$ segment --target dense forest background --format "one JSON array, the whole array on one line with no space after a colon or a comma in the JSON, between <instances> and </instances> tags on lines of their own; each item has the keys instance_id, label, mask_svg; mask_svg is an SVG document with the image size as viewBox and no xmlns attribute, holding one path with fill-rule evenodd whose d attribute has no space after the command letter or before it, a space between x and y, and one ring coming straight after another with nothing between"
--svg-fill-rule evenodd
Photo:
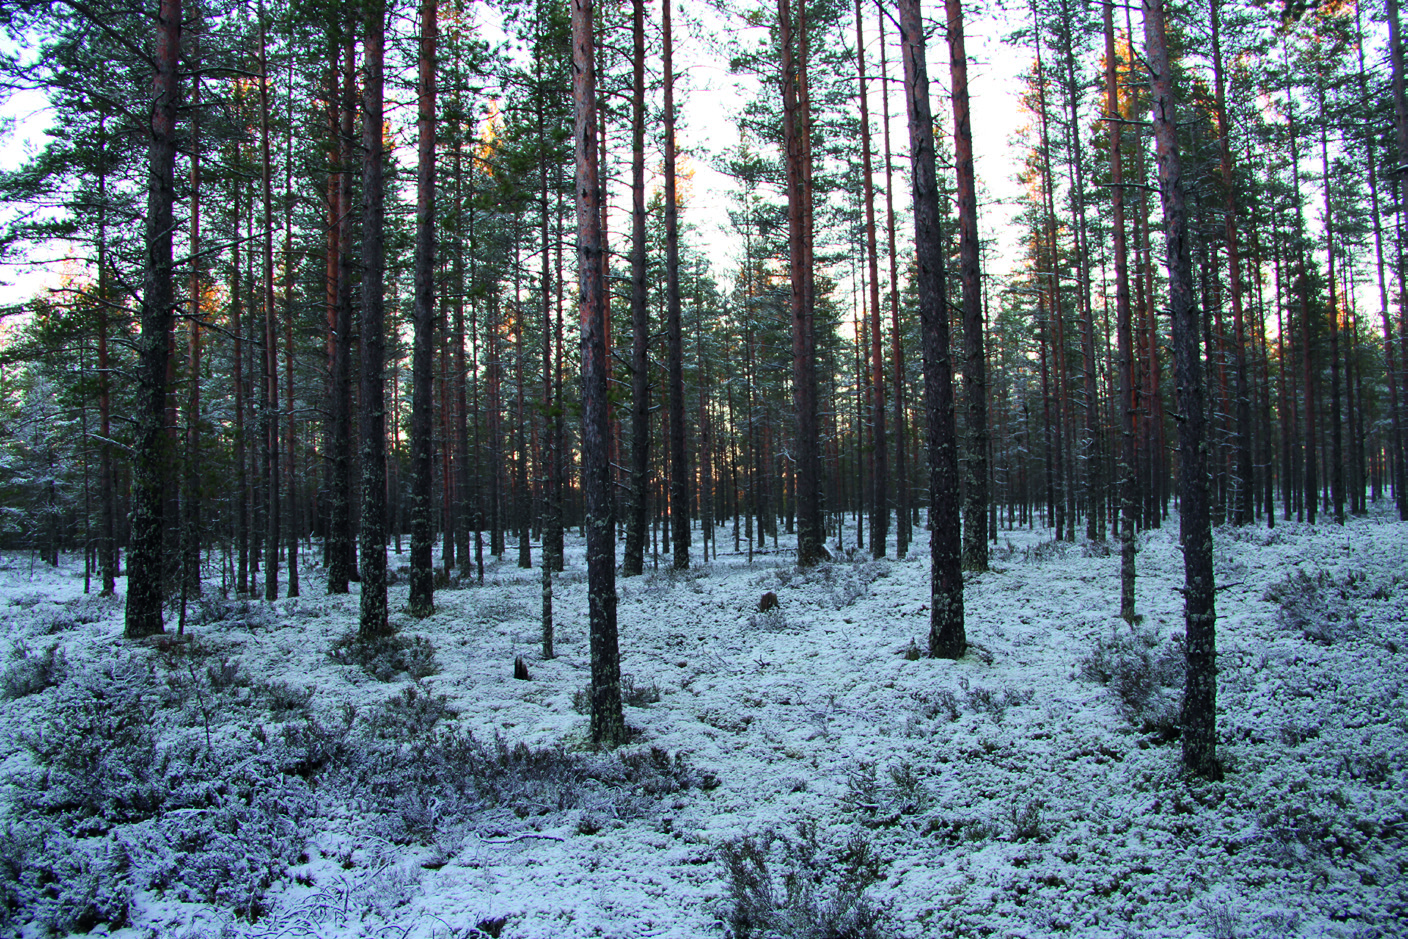
<instances>
[{"instance_id":1,"label":"dense forest background","mask_svg":"<svg viewBox=\"0 0 1408 939\"><path fill-rule=\"evenodd\" d=\"M94 590L108 595L126 574L128 635L183 629L189 602L209 592L268 598L359 589L364 639L388 634L386 587L406 542L411 614L429 615L435 590L482 581L486 554L543 569L543 656L552 656L552 588L566 529L583 528L593 579L594 739L623 739L614 655L616 538L623 542L622 575L640 574L647 557L686 569L697 529L703 555L776 551L786 534L806 567L838 549L904 556L927 525L934 530L930 654L963 655L962 570L981 571L1003 528L1046 526L1058 541L1119 542L1123 616L1134 621L1135 534L1178 518L1186 545L1189 691L1203 681L1211 714L1213 587L1210 526L1342 521L1388 498L1408 520L1402 435L1404 212L1408 133L1397 3L1203 3L1118 7L1043 0L982 10L1023 60L1020 251L1007 278L989 277L971 131L962 5L949 0L942 22L923 22L917 4L718 5L689 37L756 80L753 99L733 103L741 144L695 155L731 179L727 192L680 185L674 115L722 105L676 94L671 11L624 3L265 3L164 0L154 8L22 1L5 5L5 88L46 94L53 121L44 147L3 178L5 261L41 256L62 281L8 305L0 382L0 548L51 564L77 550ZM734 265L688 227L691 204L728 202ZM942 92L923 72L928 52L947 63ZM1190 766L1216 772L1191 733Z\"/></svg>"}]
</instances>

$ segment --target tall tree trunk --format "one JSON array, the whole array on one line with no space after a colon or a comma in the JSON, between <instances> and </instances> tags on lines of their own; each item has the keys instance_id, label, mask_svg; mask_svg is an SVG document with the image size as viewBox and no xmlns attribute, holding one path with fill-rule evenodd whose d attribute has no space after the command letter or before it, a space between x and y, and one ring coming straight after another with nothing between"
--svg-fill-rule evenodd
<instances>
[{"instance_id":1,"label":"tall tree trunk","mask_svg":"<svg viewBox=\"0 0 1408 939\"><path fill-rule=\"evenodd\" d=\"M1224 235L1227 245L1229 286L1233 310L1235 391L1235 455L1239 485L1234 515L1234 524L1245 525L1252 521L1255 486L1252 455L1251 406L1247 375L1245 320L1240 250L1237 228L1237 207L1230 144L1230 128L1225 101L1225 85L1220 30L1220 0L1210 0L1210 16L1212 32L1215 102L1224 193Z\"/></svg>"},{"instance_id":2,"label":"tall tree trunk","mask_svg":"<svg viewBox=\"0 0 1408 939\"><path fill-rule=\"evenodd\" d=\"M337 269L330 413L330 448L328 593L348 594L350 580L357 576L352 517L352 466L351 371L353 316L352 276L352 176L356 98L355 44L353 23L348 20L343 27L341 101L337 142Z\"/></svg>"},{"instance_id":3,"label":"tall tree trunk","mask_svg":"<svg viewBox=\"0 0 1408 939\"><path fill-rule=\"evenodd\" d=\"M287 497L285 533L288 567L288 597L295 598L300 594L298 551L299 524L298 519L294 390L293 296L296 261L293 252L293 188L292 181L293 159L293 61L291 57L288 64L287 123L285 145L284 241L283 249L284 275L285 400L287 411L286 423L285 486Z\"/></svg>"},{"instance_id":4,"label":"tall tree trunk","mask_svg":"<svg viewBox=\"0 0 1408 939\"><path fill-rule=\"evenodd\" d=\"M454 188L455 208L453 216L455 223L452 286L454 296L452 350L452 391L454 459L458 545L457 554L462 584L469 584L473 569L473 559L469 549L469 535L474 509L471 486L468 418L466 343L464 297L469 285L465 279L464 258L466 247L464 240L464 213L473 211L473 206L467 206L462 192L463 169L462 151L464 130L456 120L451 132L454 140Z\"/></svg>"},{"instance_id":5,"label":"tall tree trunk","mask_svg":"<svg viewBox=\"0 0 1408 939\"><path fill-rule=\"evenodd\" d=\"M871 138L861 0L855 0L857 56L862 148L862 180L865 209L867 262L869 279L870 379L870 417L872 429L871 555L876 558L885 556L889 524L889 483L886 429L884 367L880 303L880 295Z\"/></svg>"},{"instance_id":6,"label":"tall tree trunk","mask_svg":"<svg viewBox=\"0 0 1408 939\"><path fill-rule=\"evenodd\" d=\"M939 199L923 27L918 0L899 0L899 21L911 149L918 291L925 379L925 404L929 455L931 575L929 654L934 657L960 658L966 650L960 540L960 516L956 433L946 296L943 235L940 228Z\"/></svg>"},{"instance_id":7,"label":"tall tree trunk","mask_svg":"<svg viewBox=\"0 0 1408 939\"><path fill-rule=\"evenodd\" d=\"M365 10L363 122L363 263L361 343L361 386L360 419L362 444L361 593L359 635L366 640L391 634L387 606L387 469L385 389L385 282L383 127L383 72L385 9L383 0L369 0Z\"/></svg>"},{"instance_id":8,"label":"tall tree trunk","mask_svg":"<svg viewBox=\"0 0 1408 939\"><path fill-rule=\"evenodd\" d=\"M269 75L267 58L265 13L262 1L258 7L259 29L259 52L261 73L259 85L261 155L261 191L264 211L262 249L263 348L260 433L264 472L265 538L265 599L270 602L278 598L278 591L281 512L279 493L280 482L278 350L277 316L274 297L272 170L270 135Z\"/></svg>"},{"instance_id":9,"label":"tall tree trunk","mask_svg":"<svg viewBox=\"0 0 1408 939\"><path fill-rule=\"evenodd\" d=\"M820 504L819 451L816 375L812 351L810 306L812 276L808 238L811 193L807 168L809 123L804 104L803 77L806 40L804 28L794 29L790 0L779 0L784 139L788 206L789 258L791 301L794 409L796 420L797 527L798 565L805 567L818 563L826 554Z\"/></svg>"},{"instance_id":10,"label":"tall tree trunk","mask_svg":"<svg viewBox=\"0 0 1408 939\"><path fill-rule=\"evenodd\" d=\"M1135 440L1135 416L1139 406L1133 382L1133 353L1124 196L1122 114L1120 106L1118 68L1113 21L1113 0L1102 5L1105 46L1106 115L1108 123L1111 174L1112 234L1115 275L1116 325L1118 356L1118 405L1121 439L1119 468L1121 575L1120 615L1127 623L1135 622L1136 545L1135 536L1138 494L1137 456Z\"/></svg>"},{"instance_id":11,"label":"tall tree trunk","mask_svg":"<svg viewBox=\"0 0 1408 939\"><path fill-rule=\"evenodd\" d=\"M408 607L411 615L420 619L434 613L433 524L432 520L433 478L433 376L436 314L434 283L435 261L435 193L437 0L422 0L418 69L418 155L413 314L414 319L413 390L411 425L412 500L411 513L411 546Z\"/></svg>"},{"instance_id":12,"label":"tall tree trunk","mask_svg":"<svg viewBox=\"0 0 1408 939\"><path fill-rule=\"evenodd\" d=\"M953 115L960 242L959 273L963 305L964 387L968 426L962 470L963 525L962 564L966 570L986 571L988 567L988 429L985 350L976 187L962 5L961 0L946 0Z\"/></svg>"},{"instance_id":13,"label":"tall tree trunk","mask_svg":"<svg viewBox=\"0 0 1408 939\"><path fill-rule=\"evenodd\" d=\"M646 258L646 214L644 174L645 79L644 0L632 0L633 74L632 103L632 153L631 176L632 199L631 296L632 326L632 443L630 497L622 572L625 577L642 574L649 509L650 411L649 390L649 318Z\"/></svg>"},{"instance_id":14,"label":"tall tree trunk","mask_svg":"<svg viewBox=\"0 0 1408 939\"><path fill-rule=\"evenodd\" d=\"M1408 521L1408 488L1401 485L1405 470L1403 445L1404 431L1399 399L1399 377L1392 320L1389 311L1389 301L1386 277L1378 178L1378 151L1376 135L1371 132L1366 135L1366 158L1375 253L1375 266L1384 341L1385 370L1389 394L1390 431L1388 460L1395 486L1395 500L1401 521ZM1360 5L1355 1L1358 66L1358 81L1361 99L1366 102L1370 100L1366 73Z\"/></svg>"},{"instance_id":15,"label":"tall tree trunk","mask_svg":"<svg viewBox=\"0 0 1408 939\"><path fill-rule=\"evenodd\" d=\"M1331 373L1331 430L1330 479L1335 521L1343 526L1345 519L1345 491L1343 465L1341 390L1341 374L1338 284L1336 273L1335 223L1331 195L1331 167L1328 161L1328 118L1325 102L1323 84L1317 77L1317 92L1320 115L1320 134L1325 211L1324 228L1327 248Z\"/></svg>"},{"instance_id":16,"label":"tall tree trunk","mask_svg":"<svg viewBox=\"0 0 1408 939\"><path fill-rule=\"evenodd\" d=\"M685 416L678 236L674 93L672 54L671 0L662 0L664 128L664 204L666 283L667 374L669 409L670 497L673 567L677 570L689 569L690 560L689 475L685 455Z\"/></svg>"},{"instance_id":17,"label":"tall tree trunk","mask_svg":"<svg viewBox=\"0 0 1408 939\"><path fill-rule=\"evenodd\" d=\"M100 596L114 595L118 566L116 532L116 485L111 442L111 383L108 347L108 316L110 295L107 224L107 206L108 146L106 116L100 114L99 124L98 201L98 270L97 353L100 448L99 488L100 492L100 513L98 556L102 584Z\"/></svg>"},{"instance_id":18,"label":"tall tree trunk","mask_svg":"<svg viewBox=\"0 0 1408 939\"><path fill-rule=\"evenodd\" d=\"M598 746L615 747L627 741L621 700L619 651L617 634L611 482L609 460L609 423L607 411L607 360L605 311L605 256L601 230L602 191L598 171L593 0L572 0L571 13L577 220L580 281L583 410L582 434L583 486L585 495L591 664L591 739Z\"/></svg>"},{"instance_id":19,"label":"tall tree trunk","mask_svg":"<svg viewBox=\"0 0 1408 939\"><path fill-rule=\"evenodd\" d=\"M138 340L136 433L132 467L132 511L125 630L127 638L139 638L164 632L162 610L164 594L162 560L164 499L169 487L171 457L165 423L170 335L174 310L173 267L173 216L177 110L180 98L179 73L182 0L161 0L158 8L153 61L154 70L148 158L148 181L143 288L140 308L141 332Z\"/></svg>"},{"instance_id":20,"label":"tall tree trunk","mask_svg":"<svg viewBox=\"0 0 1408 939\"><path fill-rule=\"evenodd\" d=\"M201 400L200 393L202 358L201 322L202 274L200 259L201 185L201 159L200 140L201 86L198 78L193 83L190 147L190 179L191 183L189 235L190 277L190 318L188 326L188 387L186 425L186 457L183 502L182 538L182 627L187 596L201 595L201 473ZM192 42L192 60L199 64L199 38Z\"/></svg>"},{"instance_id":21,"label":"tall tree trunk","mask_svg":"<svg viewBox=\"0 0 1408 939\"><path fill-rule=\"evenodd\" d=\"M1183 711L1183 751L1185 767L1199 775L1215 779L1222 774L1216 753L1215 698L1216 667L1213 550L1207 490L1208 461L1204 426L1206 419L1197 324L1198 312L1194 303L1181 163L1177 142L1177 119L1167 44L1163 0L1144 0L1146 58L1150 69L1153 128L1166 233L1173 342L1180 412L1179 453L1180 516L1185 575L1186 684Z\"/></svg>"},{"instance_id":22,"label":"tall tree trunk","mask_svg":"<svg viewBox=\"0 0 1408 939\"><path fill-rule=\"evenodd\" d=\"M896 555L900 560L906 557L908 545L912 539L910 505L910 479L907 456L906 393L904 354L899 315L898 260L893 193L894 189L890 123L888 67L884 35L885 12L880 0L876 0L881 12L878 22L880 46L883 122L883 142L886 182L885 186L889 272L889 298L891 318L891 341L894 377L894 414L896 501Z\"/></svg>"}]
</instances>

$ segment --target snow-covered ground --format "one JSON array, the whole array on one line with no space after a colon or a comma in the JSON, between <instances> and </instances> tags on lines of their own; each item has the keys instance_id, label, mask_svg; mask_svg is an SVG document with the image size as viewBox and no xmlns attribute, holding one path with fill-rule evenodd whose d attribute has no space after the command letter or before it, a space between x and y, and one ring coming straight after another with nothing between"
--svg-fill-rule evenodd
<instances>
[{"instance_id":1,"label":"snow-covered ground","mask_svg":"<svg viewBox=\"0 0 1408 939\"><path fill-rule=\"evenodd\" d=\"M591 753L582 701L590 672L582 545L569 537L567 572L555 579L556 659L539 656L540 571L517 569L514 551L487 567L485 585L437 591L435 615L418 622L404 614L405 586L391 588L398 631L425 639L402 650L410 669L382 682L333 646L356 625L357 595L322 596L320 571L304 560L304 597L265 605L213 600L192 604L188 642L124 643L120 602L83 597L81 569L0 559L0 606L14 650L0 666L6 814L0 834L0 932L30 935L94 928L115 936L463 937L828 936L1384 936L1408 934L1408 584L1408 526L1378 509L1343 526L1288 524L1217 532L1218 725L1226 778L1214 784L1183 777L1175 738L1182 571L1174 523L1140 536L1137 630L1118 620L1118 555L1087 546L1050 544L1044 532L1001 532L990 572L969 578L965 594L970 653L960 662L927 659L927 544L903 560L839 560L803 573L781 555L724 556L687 572L618 580L621 655L637 737L619 754ZM757 612L766 591L778 595L777 611ZM518 655L532 678L513 678Z\"/></svg>"}]
</instances>

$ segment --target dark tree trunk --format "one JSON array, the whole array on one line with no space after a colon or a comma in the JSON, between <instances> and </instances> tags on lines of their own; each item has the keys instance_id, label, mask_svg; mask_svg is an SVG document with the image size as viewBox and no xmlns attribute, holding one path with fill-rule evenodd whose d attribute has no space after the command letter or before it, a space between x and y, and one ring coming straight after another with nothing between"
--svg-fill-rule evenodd
<instances>
[{"instance_id":1,"label":"dark tree trunk","mask_svg":"<svg viewBox=\"0 0 1408 939\"><path fill-rule=\"evenodd\" d=\"M352 197L353 135L355 110L355 45L352 24L348 22L341 52L342 58L341 106L338 117L336 180L336 237L338 254L335 285L335 314L331 373L328 540L328 593L346 594L355 571L352 519L352 475L351 369L353 318L352 276Z\"/></svg>"},{"instance_id":2,"label":"dark tree trunk","mask_svg":"<svg viewBox=\"0 0 1408 939\"><path fill-rule=\"evenodd\" d=\"M100 596L113 596L117 572L116 509L116 486L111 443L111 417L110 366L108 348L108 307L109 291L108 278L106 206L107 148L105 120L100 119L101 148L98 198L99 202L98 285L99 303L97 317L97 353L100 444L100 467L99 471L100 513L98 556L102 584Z\"/></svg>"},{"instance_id":3,"label":"dark tree trunk","mask_svg":"<svg viewBox=\"0 0 1408 939\"><path fill-rule=\"evenodd\" d=\"M826 554L820 504L819 451L816 378L811 331L812 268L810 262L809 228L811 189L807 165L809 124L805 103L804 80L806 38L804 13L801 28L794 30L790 0L779 0L784 139L788 212L789 254L791 301L794 409L796 418L796 499L798 564L805 567L818 563Z\"/></svg>"},{"instance_id":4,"label":"dark tree trunk","mask_svg":"<svg viewBox=\"0 0 1408 939\"><path fill-rule=\"evenodd\" d=\"M872 482L870 526L871 555L878 558L885 555L889 524L889 483L886 429L884 365L880 306L880 295L871 138L861 0L855 0L857 56L862 148L862 180L865 210L866 246L869 278L870 400L869 414L872 426Z\"/></svg>"},{"instance_id":5,"label":"dark tree trunk","mask_svg":"<svg viewBox=\"0 0 1408 939\"><path fill-rule=\"evenodd\" d=\"M1255 486L1252 456L1251 405L1247 374L1245 321L1239 237L1237 230L1237 207L1229 136L1230 129L1225 102L1225 86L1220 31L1220 0L1210 0L1213 53L1215 102L1224 192L1224 230L1227 247L1229 286L1233 311L1235 391L1235 455L1239 485L1233 518L1236 525L1250 524L1253 515Z\"/></svg>"},{"instance_id":6,"label":"dark tree trunk","mask_svg":"<svg viewBox=\"0 0 1408 939\"><path fill-rule=\"evenodd\" d=\"M434 613L433 523L432 518L433 480L433 373L435 349L435 185L437 0L422 0L418 71L418 155L413 314L414 322L413 382L411 425L411 467L412 477L411 542L408 607L411 615L420 619Z\"/></svg>"},{"instance_id":7,"label":"dark tree trunk","mask_svg":"<svg viewBox=\"0 0 1408 939\"><path fill-rule=\"evenodd\" d=\"M591 739L597 746L614 747L625 743L627 734L622 707L616 615L617 598L615 582L607 395L607 366L605 286L605 258L601 227L602 191L598 171L593 0L572 0L571 11L575 157L581 316L583 418L582 424L583 486L585 496L591 662Z\"/></svg>"},{"instance_id":8,"label":"dark tree trunk","mask_svg":"<svg viewBox=\"0 0 1408 939\"><path fill-rule=\"evenodd\" d=\"M386 447L384 286L385 268L384 228L383 105L383 67L385 12L383 0L369 0L365 11L363 123L363 300L360 345L362 359L360 417L362 450L361 593L359 635L366 640L391 634L387 606L387 458Z\"/></svg>"},{"instance_id":9,"label":"dark tree trunk","mask_svg":"<svg viewBox=\"0 0 1408 939\"><path fill-rule=\"evenodd\" d=\"M1322 170L1324 175L1325 213L1324 223L1328 266L1328 284L1331 373L1331 450L1329 463L1331 490L1335 521L1343 526L1345 519L1345 497L1341 399L1341 372L1338 288L1336 270L1335 222L1331 197L1331 167L1328 161L1327 126L1328 116L1325 105L1323 85L1317 78L1317 94L1319 99Z\"/></svg>"},{"instance_id":10,"label":"dark tree trunk","mask_svg":"<svg viewBox=\"0 0 1408 939\"><path fill-rule=\"evenodd\" d=\"M988 567L988 443L984 320L983 316L977 200L962 7L961 0L946 0L953 114L960 243L959 277L961 282L964 359L963 375L967 418L967 435L962 471L963 516L962 565L967 570L986 571Z\"/></svg>"},{"instance_id":11,"label":"dark tree trunk","mask_svg":"<svg viewBox=\"0 0 1408 939\"><path fill-rule=\"evenodd\" d=\"M266 51L266 29L263 3L259 7L259 48L261 75L259 85L261 155L261 192L264 211L262 293L264 315L260 431L264 473L265 537L265 600L272 601L278 597L281 508L279 494L280 480L278 350L277 316L274 298L272 172L270 137L269 73Z\"/></svg>"},{"instance_id":12,"label":"dark tree trunk","mask_svg":"<svg viewBox=\"0 0 1408 939\"><path fill-rule=\"evenodd\" d=\"M1183 710L1183 750L1185 767L1198 775L1213 778L1222 775L1216 752L1215 699L1216 666L1213 549L1207 490L1208 459L1204 425L1206 421L1198 330L1198 312L1194 305L1186 207L1184 201L1181 162L1177 142L1177 120L1165 28L1164 0L1144 0L1146 54L1151 78L1153 128L1166 233L1175 367L1180 411L1179 466L1181 535L1185 570L1186 683Z\"/></svg>"},{"instance_id":13,"label":"dark tree trunk","mask_svg":"<svg viewBox=\"0 0 1408 939\"><path fill-rule=\"evenodd\" d=\"M193 105L190 142L190 193L189 252L191 262L190 285L190 318L188 328L188 388L186 424L186 453L182 529L182 605L181 630L184 631L185 603L187 598L201 595L201 472L201 389L202 345L200 328L202 275L200 261L201 181L200 128L200 81L193 83ZM198 43L193 43L193 59L199 63Z\"/></svg>"},{"instance_id":14,"label":"dark tree trunk","mask_svg":"<svg viewBox=\"0 0 1408 939\"><path fill-rule=\"evenodd\" d=\"M459 543L457 552L462 583L468 584L475 567L469 547L469 532L477 505L471 484L470 454L469 443L465 313L464 297L469 285L465 279L464 258L466 247L463 240L465 213L474 211L472 205L467 207L462 191L463 167L462 151L463 129L457 121L454 126L455 246L453 264L454 304L453 321L453 354L452 405L454 409L454 464L455 468Z\"/></svg>"},{"instance_id":15,"label":"dark tree trunk","mask_svg":"<svg viewBox=\"0 0 1408 939\"><path fill-rule=\"evenodd\" d=\"M946 296L943 235L940 228L939 197L923 28L918 0L901 0L899 6L904 82L911 143L917 272L916 279L921 321L930 482L931 605L929 652L932 657L960 658L966 650L962 570L956 434Z\"/></svg>"},{"instance_id":16,"label":"dark tree trunk","mask_svg":"<svg viewBox=\"0 0 1408 939\"><path fill-rule=\"evenodd\" d=\"M1105 47L1106 113L1108 124L1111 174L1112 234L1115 275L1116 323L1118 366L1118 412L1121 440L1118 474L1120 493L1121 600L1120 615L1127 623L1135 622L1136 547L1135 536L1138 495L1134 417L1139 407L1133 380L1133 347L1128 269L1122 152L1123 139L1112 2L1103 5Z\"/></svg>"},{"instance_id":17,"label":"dark tree trunk","mask_svg":"<svg viewBox=\"0 0 1408 939\"><path fill-rule=\"evenodd\" d=\"M623 567L623 576L634 576L643 573L643 559L649 511L650 410L649 391L649 315L646 275L646 214L644 176L645 77L644 0L632 0L633 72L632 108L632 233L631 266L632 353L631 362L632 388L632 453L629 512L627 521Z\"/></svg>"},{"instance_id":18,"label":"dark tree trunk","mask_svg":"<svg viewBox=\"0 0 1408 939\"><path fill-rule=\"evenodd\" d=\"M1374 240L1377 282L1380 307L1380 317L1384 336L1385 372L1389 395L1390 427L1387 458L1395 488L1395 500L1401 520L1408 520L1408 489L1401 484L1404 475L1403 424L1399 400L1399 378L1393 326L1389 310L1389 299L1385 273L1385 263L1377 165L1379 157L1376 136L1370 132L1366 144L1366 159ZM1358 81L1361 99L1369 100L1360 9L1356 2L1356 20L1358 56Z\"/></svg>"},{"instance_id":19,"label":"dark tree trunk","mask_svg":"<svg viewBox=\"0 0 1408 939\"><path fill-rule=\"evenodd\" d=\"M888 62L885 50L884 32L885 10L876 0L881 12L878 22L880 45L883 120L883 143L886 180L885 188L889 271L889 299L891 318L891 340L894 381L894 408L896 519L896 556L901 559L906 558L908 545L912 539L910 501L910 479L907 456L906 404L904 350L901 338L898 279L898 259L893 198L893 165L890 132Z\"/></svg>"},{"instance_id":20,"label":"dark tree trunk","mask_svg":"<svg viewBox=\"0 0 1408 939\"><path fill-rule=\"evenodd\" d=\"M689 475L685 455L685 415L677 211L674 90L672 54L671 0L662 0L664 108L664 210L666 265L667 374L669 407L670 501L673 565L676 570L688 569L690 561Z\"/></svg>"},{"instance_id":21,"label":"dark tree trunk","mask_svg":"<svg viewBox=\"0 0 1408 939\"><path fill-rule=\"evenodd\" d=\"M165 417L170 336L174 312L173 265L173 221L176 118L180 95L178 70L181 32L181 0L161 0L158 9L153 61L154 71L148 161L148 191L140 335L138 339L136 431L132 468L132 511L125 630L128 639L163 633L163 557L164 499L170 487L171 463Z\"/></svg>"}]
</instances>

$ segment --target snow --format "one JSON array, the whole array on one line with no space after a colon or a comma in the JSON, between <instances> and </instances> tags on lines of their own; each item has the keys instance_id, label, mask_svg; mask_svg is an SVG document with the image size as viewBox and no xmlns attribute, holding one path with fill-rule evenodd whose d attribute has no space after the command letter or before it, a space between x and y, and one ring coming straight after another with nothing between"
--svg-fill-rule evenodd
<instances>
[{"instance_id":1,"label":"snow","mask_svg":"<svg viewBox=\"0 0 1408 939\"><path fill-rule=\"evenodd\" d=\"M770 830L800 845L813 825L819 897L825 898L854 838L865 838L881 865L866 895L886 936L1388 936L1408 933L1405 665L1408 654L1408 527L1379 507L1345 524L1217 530L1220 783L1184 777L1178 742L1134 723L1111 687L1084 676L1094 648L1139 648L1118 614L1118 554L1087 545L1052 545L1043 531L1000 531L991 572L969 577L964 594L971 652L959 662L905 656L927 641L927 545L915 544L907 560L839 560L804 573L783 555L724 555L690 571L618 580L622 671L643 694L626 719L639 732L625 753L681 755L689 767L662 789L590 771L575 796L561 779L533 782L566 805L525 814L430 800L420 838L388 824L387 803L319 776L259 776L259 760L276 761L279 729L309 708L331 739L370 739L369 718L414 684L412 705L445 696L440 731L466 730L482 743L524 744L590 763L586 718L573 703L590 678L583 549L569 534L566 573L555 578L556 660L539 657L540 572L490 560L484 586L437 591L435 615L418 622L405 615L405 586L391 588L396 629L431 641L440 667L431 677L384 682L328 656L335 640L356 627L357 595L322 596L315 555L303 558L304 597L190 627L191 646L124 643L120 602L82 596L82 573L69 558L58 571L13 555L0 561L0 614L30 663L52 644L62 656L61 683L0 703L9 826L35 823L36 733L59 734L75 693L150 673L163 693L143 692L159 751L190 755L194 767L234 752L255 754L227 771L233 796L191 804L232 806L226 850L290 838L253 921L228 901L205 902L180 866L202 849L180 843L191 808L71 833L75 856L128 846L131 904L111 936L468 937L501 928L502 937L692 937L730 934L731 886L721 847ZM1182 631L1177 519L1140 535L1137 605L1154 654ZM0 887L0 928L35 937L69 896L30 882L29 891ZM417 772L422 737L401 742L407 780ZM256 683L220 688L212 666ZM237 877L239 856L226 858L209 877ZM757 613L764 592L777 593L779 610ZM526 659L532 680L513 679L514 657Z\"/></svg>"}]
</instances>

